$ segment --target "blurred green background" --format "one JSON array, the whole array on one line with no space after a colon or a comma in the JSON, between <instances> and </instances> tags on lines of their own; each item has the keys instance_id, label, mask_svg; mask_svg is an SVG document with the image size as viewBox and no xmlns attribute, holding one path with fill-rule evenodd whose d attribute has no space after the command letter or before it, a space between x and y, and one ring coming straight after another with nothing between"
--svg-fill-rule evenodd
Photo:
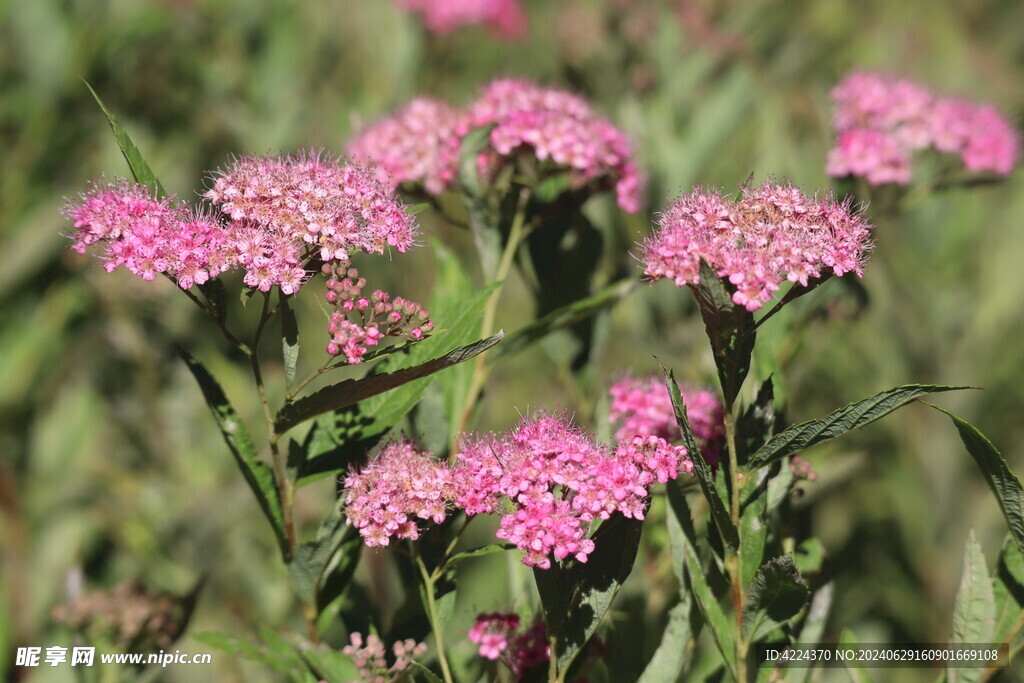
<instances>
[{"instance_id":1,"label":"blurred green background","mask_svg":"<svg viewBox=\"0 0 1024 683\"><path fill-rule=\"evenodd\" d=\"M189 630L250 634L256 625L301 627L271 536L172 344L179 341L211 364L244 414L255 419L259 407L246 377L221 355L218 335L167 282L142 284L123 270L111 275L68 250L60 207L93 177L127 173L114 139L80 79L87 79L120 118L169 191L192 198L204 171L225 164L232 154L323 147L339 153L354 130L422 92L465 103L480 85L499 75L520 75L579 91L633 136L650 180L648 208L638 216L618 217L607 200L587 208L604 219L606 276L640 272L628 251L649 231L653 212L696 183L732 188L749 177L785 176L809 190L830 185L823 170L830 139L828 90L851 68L871 68L913 78L942 92L991 101L1018 123L1024 113L1024 3L1015 0L899 1L527 0L531 31L526 43L502 44L477 27L436 38L385 0L282 2L261 0L8 0L0 3L0 310L0 678L9 676L16 646L70 645L71 633L52 616L77 576L90 591L137 579L153 592L186 593L205 580ZM866 210L877 222L878 252L863 281L869 303L859 310L836 282L808 297L836 297L800 339L785 339L785 319L762 335L765 353L780 353L789 418L806 419L899 383L973 384L985 390L943 396L940 402L982 428L1018 471L1024 470L1024 354L1020 276L1024 253L1024 173L998 185L935 194L899 214L876 202ZM1005 530L998 508L945 417L912 405L884 421L811 453L821 478L806 487L800 521L824 541L837 596L829 636L851 627L862 642L947 641L965 537L972 526L993 562ZM652 373L656 356L690 382L709 383L714 369L689 293L661 283L640 290L601 319L593 367L576 378L562 369L565 350L558 338L502 361L491 379L478 427L502 429L529 407L561 405L587 426L603 430L602 393L623 372ZM401 264L358 262L401 295L425 301L434 275L430 249L400 256ZM173 667L153 673L157 680L275 681L261 668L217 654L213 667ZM531 316L528 291L518 279L507 288L498 323L513 330ZM331 481L300 499L299 520L314 525L331 504ZM424 229L466 254L466 240L423 214ZM74 680L70 667L19 670L29 681ZM327 342L310 303L307 349ZM503 606L483 590L469 590L481 611ZM191 653L210 649L186 636L173 647ZM664 572L638 563L635 574ZM468 617L451 628L465 634Z\"/></svg>"}]
</instances>

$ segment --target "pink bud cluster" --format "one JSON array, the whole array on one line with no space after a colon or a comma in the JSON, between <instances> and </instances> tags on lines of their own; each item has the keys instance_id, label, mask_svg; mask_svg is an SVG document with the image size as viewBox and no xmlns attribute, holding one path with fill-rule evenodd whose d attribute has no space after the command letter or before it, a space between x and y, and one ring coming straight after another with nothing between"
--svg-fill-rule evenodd
<instances>
[{"instance_id":1,"label":"pink bud cluster","mask_svg":"<svg viewBox=\"0 0 1024 683\"><path fill-rule=\"evenodd\" d=\"M423 643L416 643L412 638L395 642L392 647L394 662L390 667L387 663L385 646L378 636L371 634L364 639L361 633L355 632L350 635L350 643L342 649L343 654L351 658L358 670L360 683L388 683L394 679L393 675L406 670L411 662L426 653L428 647Z\"/></svg>"},{"instance_id":2,"label":"pink bud cluster","mask_svg":"<svg viewBox=\"0 0 1024 683\"><path fill-rule=\"evenodd\" d=\"M604 118L597 115L585 100L568 92L544 87L519 79L498 79L486 86L479 97L463 112L436 101L424 98L414 100L396 114L369 127L353 140L348 149L352 156L376 167L381 178L390 177L393 186L408 182L422 184L425 191L436 195L453 186L456 177L461 139L475 128L493 125L489 140L490 146L478 159L479 171L490 178L517 154L526 153L569 174L571 188L596 191L614 186L619 206L630 213L640 209L643 187L643 179L634 161L632 147L626 135Z\"/></svg>"},{"instance_id":3,"label":"pink bud cluster","mask_svg":"<svg viewBox=\"0 0 1024 683\"><path fill-rule=\"evenodd\" d=\"M324 262L346 261L354 249L377 254L391 246L401 253L413 245L419 227L398 199L366 169L322 157L319 153L306 153L298 156L246 157L238 160L228 169L217 172L205 197L224 213L217 217L202 209L189 210L172 198L154 199L147 187L122 181L94 187L64 210L75 226L74 248L82 254L90 244L105 243L104 264L108 271L122 265L149 281L162 273L174 278L186 290L237 266L245 269L244 284L266 292L276 285L286 294L295 294L309 275L304 265L317 254Z\"/></svg>"},{"instance_id":4,"label":"pink bud cluster","mask_svg":"<svg viewBox=\"0 0 1024 683\"><path fill-rule=\"evenodd\" d=\"M656 374L643 378L625 377L614 384L609 390L611 401L609 419L612 424L619 424L614 436L620 443L637 436L645 438L653 436L670 441L678 441L681 437L668 390L664 382ZM722 404L712 392L683 386L680 391L685 406L690 427L704 457L711 464L718 463L724 436L724 416Z\"/></svg>"},{"instance_id":5,"label":"pink bud cluster","mask_svg":"<svg viewBox=\"0 0 1024 683\"><path fill-rule=\"evenodd\" d=\"M463 26L482 25L488 28L492 35L508 40L521 39L527 32L528 28L526 15L518 0L398 0L398 5L404 9L421 14L426 28L433 33L446 35Z\"/></svg>"},{"instance_id":6,"label":"pink bud cluster","mask_svg":"<svg viewBox=\"0 0 1024 683\"><path fill-rule=\"evenodd\" d=\"M617 512L634 519L643 519L650 485L676 478L679 471L693 470L684 447L670 445L661 437L636 437L612 450L603 448L564 416L543 415L525 419L507 435L497 437L489 435L463 438L455 472L460 484L457 502L469 515L496 512L503 497L509 500L513 509L502 516L497 536L510 542L525 552L524 565L550 569L552 555L558 562L570 556L583 563L595 547L589 536L592 521L605 520Z\"/></svg>"},{"instance_id":7,"label":"pink bud cluster","mask_svg":"<svg viewBox=\"0 0 1024 683\"><path fill-rule=\"evenodd\" d=\"M520 620L519 615L512 613L491 613L478 615L473 626L468 633L468 639L477 645L480 656L490 660L497 660L509 648L509 641L514 633L519 628Z\"/></svg>"},{"instance_id":8,"label":"pink bud cluster","mask_svg":"<svg viewBox=\"0 0 1024 683\"><path fill-rule=\"evenodd\" d=\"M416 540L420 534L419 520L427 520L439 524L444 521L457 496L458 484L450 466L416 450L409 441L397 441L385 446L358 471L350 472L344 479L344 510L347 524L354 526L363 537L367 546L387 546L392 538Z\"/></svg>"},{"instance_id":9,"label":"pink bud cluster","mask_svg":"<svg viewBox=\"0 0 1024 683\"><path fill-rule=\"evenodd\" d=\"M322 272L328 276L325 298L335 309L330 316L328 327L331 340L327 346L327 353L333 356L344 355L350 365L360 364L369 347L377 346L383 339L401 337L417 341L433 330L433 322L429 320L429 312L417 303L398 296L392 299L391 295L381 290L376 290L368 297L363 296L363 289L366 285L365 278L360 277L357 269L349 266L346 260L323 265Z\"/></svg>"},{"instance_id":10,"label":"pink bud cluster","mask_svg":"<svg viewBox=\"0 0 1024 683\"><path fill-rule=\"evenodd\" d=\"M929 148L958 155L969 172L989 172L1001 175L1009 174L1017 163L1020 137L1010 124L994 107L957 98L939 96L923 86L905 79L896 79L869 72L853 72L838 83L832 91L832 99L835 107L833 125L837 133L837 140L829 155L827 172L834 177L852 176L864 177L872 186L891 183L906 185L911 181L911 156L914 151Z\"/></svg>"},{"instance_id":11,"label":"pink bud cluster","mask_svg":"<svg viewBox=\"0 0 1024 683\"><path fill-rule=\"evenodd\" d=\"M811 462L799 455L794 455L789 462L789 466L795 478L800 479L805 479L813 482L817 480L818 474L813 470L813 466Z\"/></svg>"},{"instance_id":12,"label":"pink bud cluster","mask_svg":"<svg viewBox=\"0 0 1024 683\"><path fill-rule=\"evenodd\" d=\"M744 188L738 202L727 198L718 190L696 189L673 202L660 216L655 234L645 241L642 258L646 266L645 274L654 279L671 278L677 286L700 284L700 263L703 259L719 276L727 279L735 289L732 297L735 304L754 312L769 300L785 281L805 288L811 280L852 272L860 277L871 248L870 225L851 205L849 200L838 202L828 195L822 198L806 196L791 184L766 183L755 189Z\"/></svg>"}]
</instances>

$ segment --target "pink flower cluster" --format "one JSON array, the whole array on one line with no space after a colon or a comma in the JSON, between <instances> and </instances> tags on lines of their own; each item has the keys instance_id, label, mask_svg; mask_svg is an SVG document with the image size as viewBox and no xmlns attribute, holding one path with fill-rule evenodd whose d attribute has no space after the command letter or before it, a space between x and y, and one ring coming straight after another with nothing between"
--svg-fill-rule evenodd
<instances>
[{"instance_id":1,"label":"pink flower cluster","mask_svg":"<svg viewBox=\"0 0 1024 683\"><path fill-rule=\"evenodd\" d=\"M335 309L330 316L328 331L332 338L327 347L327 353L333 356L343 354L349 364L354 365L361 362L369 347L377 346L384 338L404 337L417 342L433 329L433 323L429 319L429 312L416 303L399 297L392 298L388 293L378 290L368 297L363 296L362 291L366 284L365 278L360 277L358 270L349 266L346 260L323 265L322 272L328 276L325 298Z\"/></svg>"},{"instance_id":2,"label":"pink flower cluster","mask_svg":"<svg viewBox=\"0 0 1024 683\"><path fill-rule=\"evenodd\" d=\"M342 653L352 659L359 672L360 678L352 683L387 683L395 679L392 675L406 670L411 662L425 654L427 647L425 643L416 643L412 638L393 643L394 664L388 667L385 646L378 636L371 634L364 639L361 633L355 632L350 635L350 644L343 648Z\"/></svg>"},{"instance_id":3,"label":"pink flower cluster","mask_svg":"<svg viewBox=\"0 0 1024 683\"><path fill-rule=\"evenodd\" d=\"M104 264L108 271L121 265L150 281L160 272L176 279L185 290L237 266L245 270L244 284L265 292L277 284L286 295L296 293L308 276L305 265L316 253L325 262L346 261L354 249L377 254L391 246L401 253L413 245L419 227L404 205L370 171L311 153L296 156L246 157L238 160L228 169L217 172L206 198L223 212L224 220L201 209L189 210L172 198L155 199L145 186L121 182L94 187L64 210L75 226L74 248L82 254L90 244L105 243Z\"/></svg>"},{"instance_id":4,"label":"pink flower cluster","mask_svg":"<svg viewBox=\"0 0 1024 683\"><path fill-rule=\"evenodd\" d=\"M615 511L632 518L643 519L650 485L676 478L679 471L693 470L684 447L670 445L662 437L636 437L612 450L605 449L563 416L543 416L525 419L505 437L483 436L464 438L454 471L461 485L456 502L468 515L497 512L502 496L510 500L513 509L502 516L497 536L507 540L525 552L524 565L550 569L552 556L559 561L571 556L583 563L595 547L589 536L591 523L598 519L607 520Z\"/></svg>"},{"instance_id":5,"label":"pink flower cluster","mask_svg":"<svg viewBox=\"0 0 1024 683\"><path fill-rule=\"evenodd\" d=\"M699 284L700 263L702 259L721 277L727 278L734 288L733 302L755 312L787 281L806 287L811 280L851 272L860 276L871 248L870 226L848 201L837 202L830 196L820 198L807 196L789 184L766 183L755 189L744 188L739 202L726 198L720 191L697 189L673 202L660 216L655 234L645 241L642 258L646 266L645 274L653 279L670 278L678 286Z\"/></svg>"},{"instance_id":6,"label":"pink flower cluster","mask_svg":"<svg viewBox=\"0 0 1024 683\"><path fill-rule=\"evenodd\" d=\"M869 72L854 72L837 84L831 93L835 107L833 123L838 135L835 146L829 154L827 172L836 178L850 175L864 177L871 185L908 184L911 179L911 155L916 150L933 148L939 151L959 154L966 169L971 172L991 172L1002 176L1010 173L1016 164L1020 139L1009 122L991 106L956 98L938 96L923 86L904 79L896 79Z\"/></svg>"},{"instance_id":7,"label":"pink flower cluster","mask_svg":"<svg viewBox=\"0 0 1024 683\"><path fill-rule=\"evenodd\" d=\"M478 651L481 656L491 660L497 660L508 648L510 639L515 631L519 628L520 622L519 615L512 613L479 614L468 634L468 639L479 646Z\"/></svg>"},{"instance_id":8,"label":"pink flower cluster","mask_svg":"<svg viewBox=\"0 0 1024 683\"><path fill-rule=\"evenodd\" d=\"M387 445L357 472L350 472L344 479L344 511L347 523L358 529L368 547L387 546L392 538L415 540L419 538L420 528L417 520L428 520L438 524L444 521L457 496L457 482L449 466L417 450L407 441L398 441Z\"/></svg>"},{"instance_id":9,"label":"pink flower cluster","mask_svg":"<svg viewBox=\"0 0 1024 683\"><path fill-rule=\"evenodd\" d=\"M461 26L475 25L485 25L493 35L510 41L524 37L528 29L526 15L518 0L398 0L399 7L421 14L425 25L429 31L445 36Z\"/></svg>"},{"instance_id":10,"label":"pink flower cluster","mask_svg":"<svg viewBox=\"0 0 1024 683\"><path fill-rule=\"evenodd\" d=\"M681 437L668 389L658 375L651 375L645 378L624 377L610 388L611 404L609 418L612 423L620 425L614 436L621 443L638 436L645 438L653 436L670 441L678 441ZM720 455L724 436L724 417L722 404L712 392L685 387L680 388L692 432L706 460L712 464L717 463Z\"/></svg>"},{"instance_id":11,"label":"pink flower cluster","mask_svg":"<svg viewBox=\"0 0 1024 683\"><path fill-rule=\"evenodd\" d=\"M170 198L155 200L145 186L118 181L108 185L96 185L81 196L81 201L67 205L65 212L76 228L73 247L79 254L84 254L89 246L99 242L105 243L104 267L109 272L120 266L150 282L159 274L167 273L186 289L217 276L234 265L229 232L214 218L201 211L191 211Z\"/></svg>"},{"instance_id":12,"label":"pink flower cluster","mask_svg":"<svg viewBox=\"0 0 1024 683\"><path fill-rule=\"evenodd\" d=\"M571 188L589 187L593 192L614 186L619 206L624 210L635 213L641 205L643 179L633 159L633 151L627 136L606 119L597 115L585 100L568 92L544 87L519 79L498 79L485 87L480 97L463 112L436 101L424 98L414 100L396 114L367 128L349 146L350 155L378 168L379 178L389 178L393 186L408 182L422 184L427 193L438 194L453 186L456 177L461 138L474 129L492 124L490 147L479 158L478 165L484 176L491 177L516 154L526 151L537 159L569 173Z\"/></svg>"}]
</instances>

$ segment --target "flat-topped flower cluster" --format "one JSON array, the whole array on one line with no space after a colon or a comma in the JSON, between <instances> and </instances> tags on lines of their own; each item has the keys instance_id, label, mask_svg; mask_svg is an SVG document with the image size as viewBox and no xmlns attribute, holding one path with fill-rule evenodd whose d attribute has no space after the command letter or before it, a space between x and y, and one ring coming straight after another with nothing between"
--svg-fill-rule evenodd
<instances>
[{"instance_id":1,"label":"flat-topped flower cluster","mask_svg":"<svg viewBox=\"0 0 1024 683\"><path fill-rule=\"evenodd\" d=\"M732 298L735 304L754 312L769 301L786 281L806 288L812 280L853 272L860 278L871 248L870 225L852 206L849 200L839 202L830 196L808 197L792 185L768 182L755 189L743 188L739 200L728 199L718 189L697 189L675 200L659 217L655 233L644 243L642 256L646 275L653 279L670 278L679 286L700 284L700 261L704 261L735 288Z\"/></svg>"},{"instance_id":2,"label":"flat-topped flower cluster","mask_svg":"<svg viewBox=\"0 0 1024 683\"><path fill-rule=\"evenodd\" d=\"M244 284L266 292L276 285L286 294L296 293L309 275L304 266L314 255L326 262L347 261L352 252L381 253L390 247L401 253L415 245L418 223L391 191L366 169L312 152L293 156L241 157L228 168L212 173L212 186L204 196L219 212L203 206L192 208L172 197L155 199L148 187L122 180L95 185L64 210L75 226L74 249L83 254L90 245L101 243L106 247L100 255L108 272L122 266L149 281L165 273L186 290L237 267L245 270Z\"/></svg>"},{"instance_id":3,"label":"flat-topped flower cluster","mask_svg":"<svg viewBox=\"0 0 1024 683\"><path fill-rule=\"evenodd\" d=\"M637 520L644 518L650 486L677 478L679 472L693 471L684 447L670 445L663 437L636 435L613 448L600 446L592 437L570 423L568 417L543 415L526 419L505 435L466 435L452 465L416 451L407 441L388 445L361 469L345 478L345 510L349 523L359 529L368 546L388 545L391 538L419 538L418 520L441 523L449 512L459 508L469 515L503 512L497 537L507 540L526 553L523 562L530 567L549 568L553 558L559 561L572 557L584 563L595 546L590 537L591 523L618 513Z\"/></svg>"},{"instance_id":4,"label":"flat-topped flower cluster","mask_svg":"<svg viewBox=\"0 0 1024 683\"><path fill-rule=\"evenodd\" d=\"M964 99L937 95L924 86L905 79L897 79L870 72L853 72L838 83L831 94L834 105L833 125L837 133L836 144L829 154L827 170L834 177L853 176L864 177L872 186L891 183L906 185L912 180L912 152L929 148L959 155L964 166L969 172L988 172L1005 176L1016 166L1019 150L1019 136L1007 120L991 105L972 102Z\"/></svg>"},{"instance_id":5,"label":"flat-topped flower cluster","mask_svg":"<svg viewBox=\"0 0 1024 683\"><path fill-rule=\"evenodd\" d=\"M643 184L628 137L608 120L596 114L586 100L566 91L539 86L523 79L497 79L484 87L479 97L462 111L436 99L421 97L413 100L395 114L368 127L349 144L348 151L353 157L378 169L378 178L395 186L408 183L435 195L455 186L461 140L470 131L490 125L489 147L478 158L478 169L485 177L492 177L520 153L530 154L537 160L569 174L570 188L596 191L614 188L619 206L630 213L639 210Z\"/></svg>"},{"instance_id":6,"label":"flat-topped flower cluster","mask_svg":"<svg viewBox=\"0 0 1024 683\"><path fill-rule=\"evenodd\" d=\"M528 27L526 15L518 0L397 0L398 7L419 13L427 29L433 33L446 35L463 26L481 25L487 28L493 35L508 40L518 39L525 35Z\"/></svg>"}]
</instances>

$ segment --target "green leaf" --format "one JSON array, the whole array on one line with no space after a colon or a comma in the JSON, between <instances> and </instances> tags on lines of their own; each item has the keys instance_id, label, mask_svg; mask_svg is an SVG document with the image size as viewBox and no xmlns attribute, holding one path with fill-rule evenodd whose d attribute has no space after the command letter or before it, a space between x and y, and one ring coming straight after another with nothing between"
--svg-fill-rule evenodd
<instances>
[{"instance_id":1,"label":"green leaf","mask_svg":"<svg viewBox=\"0 0 1024 683\"><path fill-rule=\"evenodd\" d=\"M199 285L200 290L206 298L209 310L218 321L223 322L227 319L227 300L225 287L221 278L213 278L204 283Z\"/></svg>"},{"instance_id":2,"label":"green leaf","mask_svg":"<svg viewBox=\"0 0 1024 683\"><path fill-rule=\"evenodd\" d=\"M166 193L163 187L125 130L107 108L101 99L89 83L83 80L83 82L89 90L106 117L124 157L128 164L135 181L148 187L156 197L164 197Z\"/></svg>"},{"instance_id":3,"label":"green leaf","mask_svg":"<svg viewBox=\"0 0 1024 683\"><path fill-rule=\"evenodd\" d=\"M826 555L825 547L818 538L812 537L804 540L797 547L793 555L794 561L801 576L806 576L820 572L823 568Z\"/></svg>"},{"instance_id":4,"label":"green leaf","mask_svg":"<svg viewBox=\"0 0 1024 683\"><path fill-rule=\"evenodd\" d=\"M346 524L344 516L337 505L323 521L317 532L315 540L304 543L297 547L292 558L288 563L288 572L300 600L307 605L318 605L318 593L324 571L346 536L359 535Z\"/></svg>"},{"instance_id":5,"label":"green leaf","mask_svg":"<svg viewBox=\"0 0 1024 683\"><path fill-rule=\"evenodd\" d=\"M752 314L743 307L735 304L725 283L702 258L700 266L700 284L691 288L695 295L713 352L727 407L732 405L749 370L751 355L755 344L754 322Z\"/></svg>"},{"instance_id":6,"label":"green leaf","mask_svg":"<svg viewBox=\"0 0 1024 683\"><path fill-rule=\"evenodd\" d=\"M299 651L302 657L319 678L332 682L355 681L359 680L360 674L358 668L352 660L340 650L334 650L322 644L315 647L308 647Z\"/></svg>"},{"instance_id":7,"label":"green leaf","mask_svg":"<svg viewBox=\"0 0 1024 683\"><path fill-rule=\"evenodd\" d=\"M692 613L696 606L691 595L685 591L681 591L680 600L669 612L668 621L657 649L639 678L637 683L661 683L665 681L675 681L683 673L692 653L695 637L691 627Z\"/></svg>"},{"instance_id":8,"label":"green leaf","mask_svg":"<svg viewBox=\"0 0 1024 683\"><path fill-rule=\"evenodd\" d=\"M1024 557L1019 546L1010 534L1006 536L1000 555L996 575L993 580L994 601L997 607L993 642L1010 643L1012 651L1020 647L1024 632Z\"/></svg>"},{"instance_id":9,"label":"green leaf","mask_svg":"<svg viewBox=\"0 0 1024 683\"><path fill-rule=\"evenodd\" d=\"M771 437L775 419L774 400L774 385L770 377L762 383L754 402L747 406L737 421L736 430L736 441L739 464L744 466L750 454L754 452Z\"/></svg>"},{"instance_id":10,"label":"green leaf","mask_svg":"<svg viewBox=\"0 0 1024 683\"><path fill-rule=\"evenodd\" d=\"M954 608L952 637L951 642L956 644L981 643L991 642L994 634L996 611L994 600L993 586L986 565L984 555L971 529L966 544L964 558L964 568ZM947 676L950 683L976 683L983 678L984 668L969 668L947 667Z\"/></svg>"},{"instance_id":11,"label":"green leaf","mask_svg":"<svg viewBox=\"0 0 1024 683\"><path fill-rule=\"evenodd\" d=\"M995 496L1009 527L1011 533L1020 547L1024 550L1024 490L1019 479L1010 471L1003 457L990 441L975 427L956 415L936 406L932 406L950 417L970 455L974 459Z\"/></svg>"},{"instance_id":12,"label":"green leaf","mask_svg":"<svg viewBox=\"0 0 1024 683\"><path fill-rule=\"evenodd\" d=\"M673 557L678 564L680 555L694 597L705 622L708 626L728 671L736 678L736 649L733 631L735 625L726 615L708 583L697 552L696 537L690 510L684 495L676 486L670 484L666 487L669 503L668 528Z\"/></svg>"},{"instance_id":13,"label":"green leaf","mask_svg":"<svg viewBox=\"0 0 1024 683\"><path fill-rule=\"evenodd\" d=\"M852 683L871 683L871 679L862 663L856 660L851 660L846 665L846 671ZM841 633L839 643L840 646L845 646L856 649L858 645L858 641L854 633L850 629L846 628Z\"/></svg>"},{"instance_id":14,"label":"green leaf","mask_svg":"<svg viewBox=\"0 0 1024 683\"><path fill-rule=\"evenodd\" d=\"M298 335L298 328L295 315L289 304L289 296L279 291L280 312L281 316L283 361L285 373L286 389L290 390L295 380L299 352Z\"/></svg>"},{"instance_id":15,"label":"green leaf","mask_svg":"<svg viewBox=\"0 0 1024 683\"><path fill-rule=\"evenodd\" d=\"M814 594L796 642L797 645L812 647L818 646L821 642L827 620L831 609L833 588L832 583L827 583ZM790 683L803 683L808 680L814 668L810 667L789 669Z\"/></svg>"},{"instance_id":16,"label":"green leaf","mask_svg":"<svg viewBox=\"0 0 1024 683\"><path fill-rule=\"evenodd\" d=\"M479 257L485 278L488 282L495 280L501 249L501 235L492 209L488 204L486 189L481 180L477 171L477 163L480 154L489 148L489 139L494 123L471 131L462 139L460 153L458 181L461 196L466 209L470 228Z\"/></svg>"},{"instance_id":17,"label":"green leaf","mask_svg":"<svg viewBox=\"0 0 1024 683\"><path fill-rule=\"evenodd\" d=\"M549 634L556 639L556 661L559 673L566 671L597 629L622 584L630 574L640 543L642 521L616 515L602 523L594 536L595 548L584 564L573 560L566 566L554 564L548 569L533 569Z\"/></svg>"},{"instance_id":18,"label":"green leaf","mask_svg":"<svg viewBox=\"0 0 1024 683\"><path fill-rule=\"evenodd\" d=\"M226 653L234 657L238 657L264 665L298 679L306 670L305 663L298 653L278 636L271 643L255 642L228 634L213 632L191 634L194 640ZM267 629L261 629L261 635L266 635Z\"/></svg>"},{"instance_id":19,"label":"green leaf","mask_svg":"<svg viewBox=\"0 0 1024 683\"><path fill-rule=\"evenodd\" d=\"M557 309L532 322L509 335L501 345L488 355L488 363L492 363L500 358L517 353L554 332L571 327L612 306L634 291L641 282L634 278L625 278L609 285L592 295Z\"/></svg>"},{"instance_id":20,"label":"green leaf","mask_svg":"<svg viewBox=\"0 0 1024 683\"><path fill-rule=\"evenodd\" d=\"M770 479L767 489L767 504L768 512L771 512L778 508L790 493L795 479L793 471L788 462L782 462L778 473Z\"/></svg>"},{"instance_id":21,"label":"green leaf","mask_svg":"<svg viewBox=\"0 0 1024 683\"><path fill-rule=\"evenodd\" d=\"M424 677L428 683L443 683L442 679L439 677L432 671L417 661L411 661L410 664L411 668Z\"/></svg>"},{"instance_id":22,"label":"green leaf","mask_svg":"<svg viewBox=\"0 0 1024 683\"><path fill-rule=\"evenodd\" d=\"M740 524L740 538L742 538L742 547L740 571L741 584L745 589L754 578L760 568L767 540L766 506L768 497L762 494L743 509Z\"/></svg>"},{"instance_id":23,"label":"green leaf","mask_svg":"<svg viewBox=\"0 0 1024 683\"><path fill-rule=\"evenodd\" d=\"M751 457L749 464L751 468L764 466L772 462L875 421L923 395L972 388L967 386L920 385L904 385L880 393L876 395L850 404L832 413L826 417L792 426L772 438Z\"/></svg>"},{"instance_id":24,"label":"green leaf","mask_svg":"<svg viewBox=\"0 0 1024 683\"><path fill-rule=\"evenodd\" d=\"M473 550L465 551L453 554L448 560L445 565L446 569L463 560L473 558L480 557L509 550L515 549L515 545L511 543L494 543Z\"/></svg>"},{"instance_id":25,"label":"green leaf","mask_svg":"<svg viewBox=\"0 0 1024 683\"><path fill-rule=\"evenodd\" d=\"M767 561L758 571L749 588L743 615L743 631L748 642L754 643L773 630L785 624L799 613L807 602L809 593L791 556L784 555Z\"/></svg>"},{"instance_id":26,"label":"green leaf","mask_svg":"<svg viewBox=\"0 0 1024 683\"><path fill-rule=\"evenodd\" d=\"M694 466L694 472L703 494L708 501L713 519L723 540L730 551L735 551L739 544L738 531L733 524L728 510L715 486L712 470L697 445L687 418L686 408L672 370L667 370L662 366L666 379L666 383L673 405L676 420L683 438L684 445Z\"/></svg>"},{"instance_id":27,"label":"green leaf","mask_svg":"<svg viewBox=\"0 0 1024 683\"><path fill-rule=\"evenodd\" d=\"M183 349L179 349L179 353L197 381L205 399L239 468L258 501L275 534L283 557L288 557L290 549L284 526L283 517L277 484L272 469L259 458L244 424L228 400L223 390L204 365Z\"/></svg>"},{"instance_id":28,"label":"green leaf","mask_svg":"<svg viewBox=\"0 0 1024 683\"><path fill-rule=\"evenodd\" d=\"M443 356L410 368L379 374L356 380L346 380L327 387L284 406L275 418L275 429L280 435L299 423L325 413L341 409L457 364L473 358L500 342L505 333L501 330L497 334L451 351Z\"/></svg>"},{"instance_id":29,"label":"green leaf","mask_svg":"<svg viewBox=\"0 0 1024 683\"><path fill-rule=\"evenodd\" d=\"M363 538L357 533L349 533L344 536L334 556L338 558L337 562L326 574L322 576L321 585L317 595L316 609L321 612L330 604L342 595L349 586L358 564L363 546Z\"/></svg>"}]
</instances>

